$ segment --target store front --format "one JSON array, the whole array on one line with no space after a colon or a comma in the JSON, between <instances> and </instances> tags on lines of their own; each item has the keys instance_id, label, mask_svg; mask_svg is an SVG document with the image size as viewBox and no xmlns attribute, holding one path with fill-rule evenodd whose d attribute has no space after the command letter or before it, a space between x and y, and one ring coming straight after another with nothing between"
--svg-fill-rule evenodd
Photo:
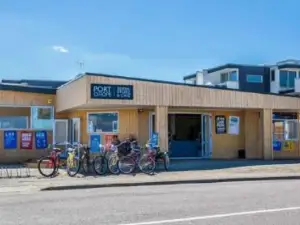
<instances>
[{"instance_id":1,"label":"store front","mask_svg":"<svg viewBox=\"0 0 300 225\"><path fill-rule=\"evenodd\" d=\"M173 158L197 158L230 159L242 158L251 159L271 159L275 156L283 158L283 153L273 152L273 112L284 112L293 110L296 114L300 114L300 99L295 97L256 93L251 93L204 86L199 86L118 76L87 73L77 77L63 86L58 88L56 105L57 119L64 119L72 122L64 122L65 130L60 129L62 133L70 139L80 139L82 143L90 144L94 133L103 144L107 140L109 135L118 134L121 139L126 137L130 134L136 135L140 143L144 144L154 131L158 133L160 146L165 152L169 150ZM284 137L281 139L285 141L290 140ZM69 96L75 96L76 89L76 99ZM277 122L275 127L280 127ZM299 148L298 141L295 145ZM292 157L296 156L288 152ZM172 137L170 142L168 136Z\"/></svg>"}]
</instances>

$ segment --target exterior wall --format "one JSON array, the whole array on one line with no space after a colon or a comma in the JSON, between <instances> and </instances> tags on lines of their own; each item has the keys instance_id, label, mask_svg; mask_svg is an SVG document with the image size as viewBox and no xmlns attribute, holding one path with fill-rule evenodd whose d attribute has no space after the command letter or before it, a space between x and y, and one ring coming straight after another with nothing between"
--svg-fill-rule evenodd
<instances>
[{"instance_id":1,"label":"exterior wall","mask_svg":"<svg viewBox=\"0 0 300 225\"><path fill-rule=\"evenodd\" d=\"M0 105L5 106L33 106L54 105L55 105L56 96L54 95L47 94L31 93L22 92L10 91L0 91Z\"/></svg>"},{"instance_id":2,"label":"exterior wall","mask_svg":"<svg viewBox=\"0 0 300 225\"><path fill-rule=\"evenodd\" d=\"M35 135L33 135L33 146L32 150L24 150L20 149L20 140L21 134L20 134L22 130L18 130L17 133L18 136L17 145L18 148L13 150L9 149L10 150L5 150L3 144L3 134L4 134L3 130L0 130L0 163L12 163L25 162L28 160L32 160L34 161L43 156L48 154L48 150L39 150L35 149ZM51 131L47 132L48 136L48 143L52 143L52 131L50 132Z\"/></svg>"},{"instance_id":3,"label":"exterior wall","mask_svg":"<svg viewBox=\"0 0 300 225\"><path fill-rule=\"evenodd\" d=\"M238 158L238 150L241 149L245 149L245 121L244 112L242 111L216 111L212 113L212 143L213 147L212 154L212 158L219 159L233 159ZM222 134L216 134L215 127L215 116L218 115L222 115L226 116L227 127L228 129L228 124L229 116L236 116L240 117L240 131L238 135Z\"/></svg>"},{"instance_id":4,"label":"exterior wall","mask_svg":"<svg viewBox=\"0 0 300 225\"><path fill-rule=\"evenodd\" d=\"M84 76L79 78L64 85L57 90L57 97L56 110L59 112L67 109L69 110L75 107L82 105L82 104L86 104L88 96L89 96L88 93L90 93L89 86L90 86L87 82L87 76Z\"/></svg>"},{"instance_id":5,"label":"exterior wall","mask_svg":"<svg viewBox=\"0 0 300 225\"><path fill-rule=\"evenodd\" d=\"M260 66L262 67L254 66L242 66L240 67L239 68L239 84L240 90L255 92L260 93L270 93L270 69L267 67ZM247 82L247 76L248 74L257 75L262 75L263 77L263 83L251 83Z\"/></svg>"},{"instance_id":6,"label":"exterior wall","mask_svg":"<svg viewBox=\"0 0 300 225\"><path fill-rule=\"evenodd\" d=\"M87 85L88 93L90 93L90 83L109 84L114 84L133 85L134 91L134 100L128 100L96 99L90 99L90 94L86 106L93 106L93 107L101 105L106 107L113 106L115 107L119 105L126 106L156 106L191 107L211 108L260 109L264 108L275 109L281 109L296 110L300 108L300 98L283 96L262 94L219 89L214 89L206 87L183 85L178 85L166 83L153 82L122 78L114 78L106 76L87 76ZM64 106L58 107L58 111L68 109L68 103ZM78 104L85 104L84 101L77 100ZM80 87L84 89L85 85ZM58 93L58 99L60 96Z\"/></svg>"},{"instance_id":7,"label":"exterior wall","mask_svg":"<svg viewBox=\"0 0 300 225\"><path fill-rule=\"evenodd\" d=\"M47 94L34 93L13 91L0 91L0 116L28 116L28 124L30 127L30 121L31 111L30 106L37 106L54 105L56 99L55 95ZM34 160L47 153L45 150L35 150L35 139L33 139L33 150L21 150L19 146L20 146L20 132L23 130L17 130L18 136L17 149L13 150L4 150L3 141L3 130L0 130L0 163L10 163L23 162L30 159ZM48 143L52 143L52 131L48 133ZM23 107L17 107L21 105ZM30 130L34 132L36 130Z\"/></svg>"},{"instance_id":8,"label":"exterior wall","mask_svg":"<svg viewBox=\"0 0 300 225\"><path fill-rule=\"evenodd\" d=\"M80 118L80 124L81 128L80 131L81 139L80 137L80 142L84 144L88 144L89 142L89 136L87 130L87 113L90 112L118 112L119 114L119 136L121 139L125 138L129 136L129 134L133 134L139 138L139 114L137 109L104 109L106 110L100 109L102 110L79 110L71 112L61 114L57 114L57 118L62 119ZM102 144L104 144L104 134L103 133L102 138ZM145 140L145 137L141 137L141 140Z\"/></svg>"}]
</instances>

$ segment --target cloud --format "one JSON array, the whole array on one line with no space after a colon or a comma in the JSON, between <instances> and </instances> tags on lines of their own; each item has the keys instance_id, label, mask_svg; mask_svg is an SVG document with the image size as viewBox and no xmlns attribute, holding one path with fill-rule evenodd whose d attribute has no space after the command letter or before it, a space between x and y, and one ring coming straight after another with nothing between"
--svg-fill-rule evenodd
<instances>
[{"instance_id":1,"label":"cloud","mask_svg":"<svg viewBox=\"0 0 300 225\"><path fill-rule=\"evenodd\" d=\"M69 51L69 50L62 46L52 46L52 49L57 52L64 53L68 53Z\"/></svg>"}]
</instances>

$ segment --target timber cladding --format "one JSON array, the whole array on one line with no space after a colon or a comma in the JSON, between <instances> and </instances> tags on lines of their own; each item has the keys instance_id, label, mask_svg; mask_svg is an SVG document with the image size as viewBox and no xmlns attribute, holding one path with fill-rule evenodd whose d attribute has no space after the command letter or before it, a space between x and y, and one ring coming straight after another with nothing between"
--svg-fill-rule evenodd
<instances>
[{"instance_id":1,"label":"timber cladding","mask_svg":"<svg viewBox=\"0 0 300 225\"><path fill-rule=\"evenodd\" d=\"M296 110L300 108L300 98L264 94L252 93L230 90L218 89L205 87L180 84L172 84L160 82L139 80L135 79L92 75L86 75L61 88L57 92L57 111L67 110L76 107L93 107L101 105L109 107L110 105L145 106L154 106L158 105L163 106L186 107L198 107L221 108L243 108L260 109L264 108L273 109L292 109ZM124 99L120 100L116 99L91 99L91 84L124 85L133 85L133 100L128 100Z\"/></svg>"},{"instance_id":2,"label":"timber cladding","mask_svg":"<svg viewBox=\"0 0 300 225\"><path fill-rule=\"evenodd\" d=\"M26 92L10 91L2 91L4 90L0 91L0 99L1 105L12 106L40 106L51 105L55 105L55 102L56 96L51 94L31 93Z\"/></svg>"}]
</instances>

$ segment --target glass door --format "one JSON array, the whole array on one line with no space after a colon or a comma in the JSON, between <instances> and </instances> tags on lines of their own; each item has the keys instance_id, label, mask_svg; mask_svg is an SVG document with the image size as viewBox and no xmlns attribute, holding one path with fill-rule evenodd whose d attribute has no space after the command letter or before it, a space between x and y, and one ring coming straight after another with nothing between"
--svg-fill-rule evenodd
<instances>
[{"instance_id":1,"label":"glass door","mask_svg":"<svg viewBox=\"0 0 300 225\"><path fill-rule=\"evenodd\" d=\"M211 121L211 116L209 115L202 114L201 117L201 146L201 157L207 158L212 156L212 146Z\"/></svg>"},{"instance_id":2,"label":"glass door","mask_svg":"<svg viewBox=\"0 0 300 225\"><path fill-rule=\"evenodd\" d=\"M72 135L71 142L74 143L80 143L80 118L72 118Z\"/></svg>"}]
</instances>

